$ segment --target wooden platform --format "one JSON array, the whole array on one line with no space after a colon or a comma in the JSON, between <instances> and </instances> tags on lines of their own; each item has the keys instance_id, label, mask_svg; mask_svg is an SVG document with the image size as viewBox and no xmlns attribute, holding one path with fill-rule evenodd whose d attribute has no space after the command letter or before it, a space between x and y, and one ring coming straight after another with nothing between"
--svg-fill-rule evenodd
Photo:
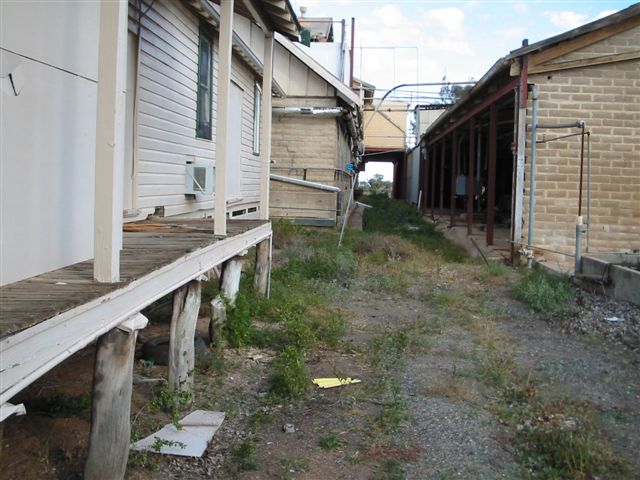
<instances>
[{"instance_id":1,"label":"wooden platform","mask_svg":"<svg viewBox=\"0 0 640 480\"><path fill-rule=\"evenodd\" d=\"M157 299L239 253L271 236L271 223L260 220L228 220L227 237L216 237L213 233L213 220L195 220L139 222L125 225L121 258L121 282L114 284L102 284L93 280L93 260L87 261L4 286L0 288L0 405L43 373Z\"/></svg>"}]
</instances>

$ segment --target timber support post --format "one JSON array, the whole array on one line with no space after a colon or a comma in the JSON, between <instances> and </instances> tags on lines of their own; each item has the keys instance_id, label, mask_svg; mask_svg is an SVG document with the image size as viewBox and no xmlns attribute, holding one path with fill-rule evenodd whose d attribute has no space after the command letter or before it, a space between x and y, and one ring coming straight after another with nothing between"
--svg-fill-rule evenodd
<instances>
[{"instance_id":1,"label":"timber support post","mask_svg":"<svg viewBox=\"0 0 640 480\"><path fill-rule=\"evenodd\" d=\"M111 480L124 478L127 464L130 441L130 419L133 367L137 330L144 328L148 320L141 314L137 314L100 337L98 341L95 364L93 388L92 413L88 459L85 468L85 480Z\"/></svg>"},{"instance_id":2,"label":"timber support post","mask_svg":"<svg viewBox=\"0 0 640 480\"><path fill-rule=\"evenodd\" d=\"M271 237L270 237L257 244L256 249L256 262L254 278L254 289L260 296L267 296L269 273L271 261L270 256L270 251Z\"/></svg>"},{"instance_id":3,"label":"timber support post","mask_svg":"<svg viewBox=\"0 0 640 480\"><path fill-rule=\"evenodd\" d=\"M221 292L225 299L229 301L231 305L234 305L239 291L242 269L244 260L243 257L247 253L246 251L241 254L228 260L228 261L224 263L222 271Z\"/></svg>"},{"instance_id":4,"label":"timber support post","mask_svg":"<svg viewBox=\"0 0 640 480\"><path fill-rule=\"evenodd\" d=\"M168 382L170 390L191 392L193 385L193 370L195 366L195 360L194 339L196 331L196 326L201 300L201 281L193 280L177 290L174 294L173 312L171 322L170 332Z\"/></svg>"}]
</instances>

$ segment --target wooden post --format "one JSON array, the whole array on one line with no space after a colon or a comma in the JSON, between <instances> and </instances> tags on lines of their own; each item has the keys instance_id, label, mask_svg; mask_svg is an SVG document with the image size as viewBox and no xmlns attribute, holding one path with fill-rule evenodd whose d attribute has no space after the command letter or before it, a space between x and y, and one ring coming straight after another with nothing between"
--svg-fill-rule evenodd
<instances>
[{"instance_id":1,"label":"wooden post","mask_svg":"<svg viewBox=\"0 0 640 480\"><path fill-rule=\"evenodd\" d=\"M85 468L85 480L104 480L123 479L126 470L130 441L130 410L132 387L133 365L137 330L146 327L147 319L139 313L116 328L101 336L98 341L95 364L93 390L92 421L90 435L88 459Z\"/></svg>"},{"instance_id":2,"label":"wooden post","mask_svg":"<svg viewBox=\"0 0 640 480\"><path fill-rule=\"evenodd\" d=\"M494 102L490 107L489 132L489 148L488 181L487 223L486 238L487 245L493 245L494 241L495 197L496 183L496 168L497 146L497 108Z\"/></svg>"},{"instance_id":3,"label":"wooden post","mask_svg":"<svg viewBox=\"0 0 640 480\"><path fill-rule=\"evenodd\" d=\"M177 290L174 294L174 301L170 332L168 384L170 389L177 391L191 391L193 386L193 371L195 364L194 339L201 300L201 281L193 280Z\"/></svg>"},{"instance_id":4,"label":"wooden post","mask_svg":"<svg viewBox=\"0 0 640 480\"><path fill-rule=\"evenodd\" d=\"M264 64L262 88L261 123L262 134L260 138L260 146L261 150L260 154L262 166L260 181L260 219L269 220L269 214L270 172L271 150L272 118L272 83L273 67L274 45L274 37L273 33L265 34L264 57Z\"/></svg>"},{"instance_id":5,"label":"wooden post","mask_svg":"<svg viewBox=\"0 0 640 480\"><path fill-rule=\"evenodd\" d=\"M211 300L211 310L209 328L209 339L210 343L217 347L220 346L222 328L226 320L226 306L222 297L217 295L215 298Z\"/></svg>"},{"instance_id":6,"label":"wooden post","mask_svg":"<svg viewBox=\"0 0 640 480\"><path fill-rule=\"evenodd\" d=\"M233 15L234 7L234 0L221 0L220 15L219 44L217 113L216 122L216 151L214 205L214 234L226 236L226 219L227 215L226 192L226 166L228 159L228 124L230 93L232 50ZM262 94L267 95L268 91Z\"/></svg>"},{"instance_id":7,"label":"wooden post","mask_svg":"<svg viewBox=\"0 0 640 480\"><path fill-rule=\"evenodd\" d=\"M475 156L475 123L473 119L469 123L469 141L468 164L467 191L467 234L472 235L473 210L474 198L474 178Z\"/></svg>"},{"instance_id":8,"label":"wooden post","mask_svg":"<svg viewBox=\"0 0 640 480\"><path fill-rule=\"evenodd\" d=\"M223 269L221 287L221 291L224 297L229 301L231 305L234 305L239 291L242 268L244 259L240 256L237 256L225 262Z\"/></svg>"},{"instance_id":9,"label":"wooden post","mask_svg":"<svg viewBox=\"0 0 640 480\"><path fill-rule=\"evenodd\" d=\"M96 124L95 179L94 210L94 278L99 282L112 283L120 281L120 253L122 243L124 142L127 41L128 4L123 1L100 2L97 102Z\"/></svg>"},{"instance_id":10,"label":"wooden post","mask_svg":"<svg viewBox=\"0 0 640 480\"><path fill-rule=\"evenodd\" d=\"M254 278L254 289L260 296L267 296L268 280L270 265L270 260L269 256L270 250L271 237L264 240L256 246L256 264Z\"/></svg>"}]
</instances>

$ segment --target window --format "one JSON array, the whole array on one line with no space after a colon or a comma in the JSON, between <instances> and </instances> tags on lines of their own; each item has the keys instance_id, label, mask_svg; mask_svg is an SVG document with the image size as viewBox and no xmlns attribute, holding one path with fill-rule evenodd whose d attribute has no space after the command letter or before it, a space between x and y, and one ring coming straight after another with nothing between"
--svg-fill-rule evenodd
<instances>
[{"instance_id":1,"label":"window","mask_svg":"<svg viewBox=\"0 0 640 480\"><path fill-rule=\"evenodd\" d=\"M254 85L254 98L253 121L253 152L256 156L260 154L260 125L261 109L262 93L260 85L256 82Z\"/></svg>"},{"instance_id":2,"label":"window","mask_svg":"<svg viewBox=\"0 0 640 480\"><path fill-rule=\"evenodd\" d=\"M197 96L196 129L196 137L207 139L212 139L212 96L213 62L213 44L211 38L206 31L201 28L199 38L199 57L198 61Z\"/></svg>"}]
</instances>

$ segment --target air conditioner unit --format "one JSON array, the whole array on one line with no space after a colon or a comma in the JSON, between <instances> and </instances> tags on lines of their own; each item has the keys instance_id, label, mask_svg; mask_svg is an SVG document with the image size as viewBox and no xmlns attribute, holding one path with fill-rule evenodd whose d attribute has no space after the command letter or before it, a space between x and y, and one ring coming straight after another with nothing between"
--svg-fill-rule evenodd
<instances>
[{"instance_id":1,"label":"air conditioner unit","mask_svg":"<svg viewBox=\"0 0 640 480\"><path fill-rule=\"evenodd\" d=\"M186 165L185 180L185 194L190 195L198 194L211 195L213 192L213 166L206 164L189 163Z\"/></svg>"}]
</instances>

